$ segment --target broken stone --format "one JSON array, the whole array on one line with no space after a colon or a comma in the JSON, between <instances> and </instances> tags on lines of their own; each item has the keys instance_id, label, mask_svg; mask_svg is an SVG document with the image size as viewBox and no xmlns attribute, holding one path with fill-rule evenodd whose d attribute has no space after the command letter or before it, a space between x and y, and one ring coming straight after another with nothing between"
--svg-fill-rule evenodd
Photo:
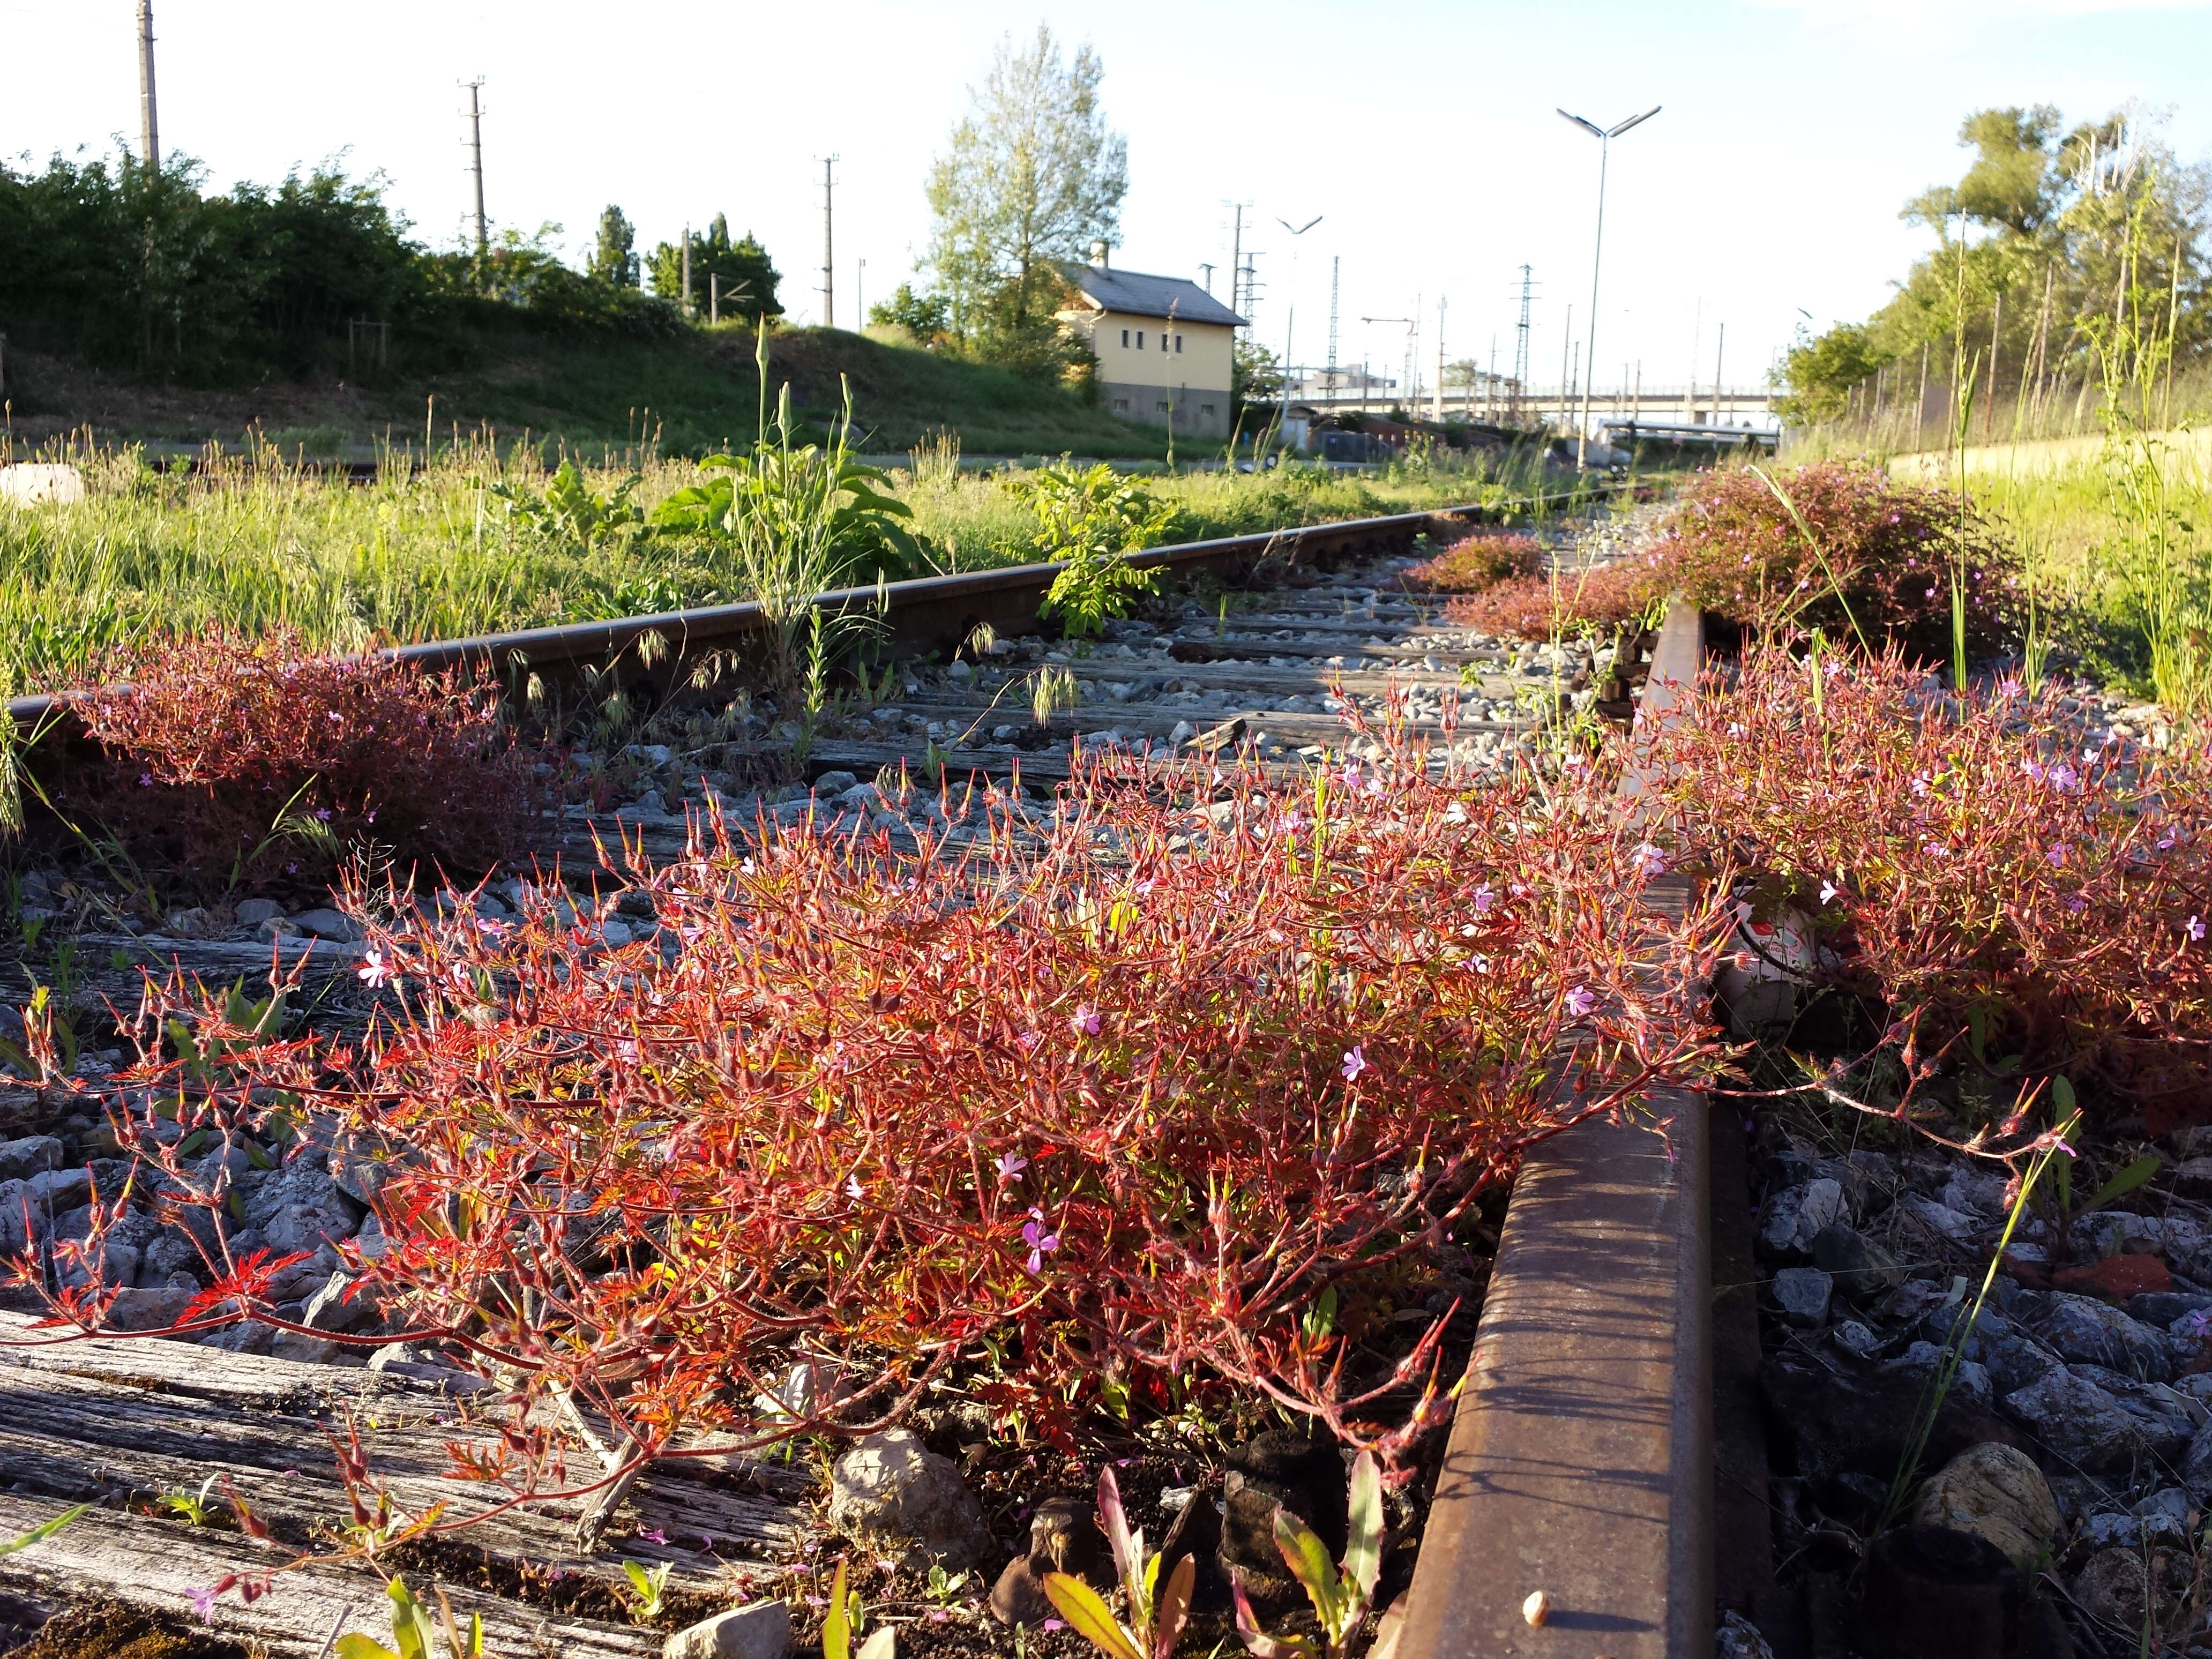
<instances>
[{"instance_id":1,"label":"broken stone","mask_svg":"<svg viewBox=\"0 0 2212 1659\"><path fill-rule=\"evenodd\" d=\"M2172 1376L2174 1366L2165 1334L2137 1322L2118 1308L2088 1297L2055 1292L2038 1334L2063 1359L2099 1365L2145 1380L2164 1382Z\"/></svg>"},{"instance_id":2,"label":"broken stone","mask_svg":"<svg viewBox=\"0 0 2212 1659\"><path fill-rule=\"evenodd\" d=\"M1046 1620L1060 1617L1045 1594L1042 1581L1043 1571L1031 1558L1019 1555L1008 1563L994 1586L988 1601L994 1615L1002 1624L1040 1629Z\"/></svg>"},{"instance_id":3,"label":"broken stone","mask_svg":"<svg viewBox=\"0 0 2212 1659\"><path fill-rule=\"evenodd\" d=\"M1778 1191L1762 1204L1755 1225L1755 1243L1760 1254L1771 1260L1800 1263L1808 1259L1813 1239L1822 1229L1844 1220L1843 1193L1838 1182L1825 1176Z\"/></svg>"},{"instance_id":4,"label":"broken stone","mask_svg":"<svg viewBox=\"0 0 2212 1659\"><path fill-rule=\"evenodd\" d=\"M64 1161L64 1144L56 1136L41 1134L0 1142L0 1179L25 1179L40 1173L58 1169Z\"/></svg>"},{"instance_id":5,"label":"broken stone","mask_svg":"<svg viewBox=\"0 0 2212 1659\"><path fill-rule=\"evenodd\" d=\"M2091 1473L2124 1468L2143 1448L2143 1437L2136 1423L2112 1395L2063 1364L2054 1366L2034 1383L2004 1396L1999 1404L2008 1416L2030 1427L2052 1452Z\"/></svg>"},{"instance_id":6,"label":"broken stone","mask_svg":"<svg viewBox=\"0 0 2212 1659\"><path fill-rule=\"evenodd\" d=\"M1834 1224L1821 1229L1808 1243L1813 1264L1833 1278L1835 1288L1848 1297L1861 1299L1874 1297L1902 1283L1905 1276L1893 1256L1884 1247L1847 1226Z\"/></svg>"},{"instance_id":7,"label":"broken stone","mask_svg":"<svg viewBox=\"0 0 2212 1659\"><path fill-rule=\"evenodd\" d=\"M1804 1328L1816 1328L1826 1322L1834 1285L1830 1274L1814 1267L1784 1267L1777 1272L1772 1285L1775 1299L1784 1318L1791 1324Z\"/></svg>"}]
</instances>

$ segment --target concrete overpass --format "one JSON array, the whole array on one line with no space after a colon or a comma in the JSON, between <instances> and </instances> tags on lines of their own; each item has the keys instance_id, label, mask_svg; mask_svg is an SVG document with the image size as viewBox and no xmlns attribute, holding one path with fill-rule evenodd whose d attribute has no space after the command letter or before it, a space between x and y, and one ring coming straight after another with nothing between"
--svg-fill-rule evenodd
<instances>
[{"instance_id":1,"label":"concrete overpass","mask_svg":"<svg viewBox=\"0 0 2212 1659\"><path fill-rule=\"evenodd\" d=\"M1590 398L1589 410L1593 433L1607 420L1628 420L1660 424L1745 426L1771 431L1779 424L1771 407L1779 392L1763 386L1722 387L1717 398L1711 386L1595 388ZM1492 422L1547 422L1557 429L1572 429L1582 418L1583 401L1579 388L1564 396L1559 387L1535 387L1516 397L1508 384L1495 388L1446 386L1442 403L1443 415ZM1319 413L1364 412L1384 414L1395 406L1425 418L1436 408L1433 391L1425 389L1408 399L1390 386L1328 392L1318 384L1323 371L1307 370L1311 392L1300 392L1295 381L1288 402Z\"/></svg>"}]
</instances>

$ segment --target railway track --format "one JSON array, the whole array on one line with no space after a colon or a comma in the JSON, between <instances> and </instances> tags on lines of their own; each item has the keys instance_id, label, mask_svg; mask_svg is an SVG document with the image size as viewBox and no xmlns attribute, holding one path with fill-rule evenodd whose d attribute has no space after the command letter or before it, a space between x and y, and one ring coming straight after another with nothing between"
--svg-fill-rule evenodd
<instances>
[{"instance_id":1,"label":"railway track","mask_svg":"<svg viewBox=\"0 0 2212 1659\"><path fill-rule=\"evenodd\" d=\"M872 606L888 670L877 697L833 710L795 763L782 721L756 717L710 744L634 744L629 797L549 817L535 838L540 862L586 871L618 838L654 860L680 854L702 811L718 807L732 824L801 817L960 840L960 782L987 779L1029 792L1039 811L1084 748L1231 750L1268 767L1297 771L1344 746L1337 699L1400 702L1410 725L1467 763L1510 765L1565 700L1591 700L1609 661L1474 637L1394 580L1416 549L1501 515L1468 507L1155 550L1143 556L1180 589L1085 650L1042 637L1036 611L1054 566L978 573L821 598L841 612ZM1643 1128L1587 1122L1532 1157L1516 1188L1419 1557L1400 1659L1509 1653L1638 1659L1710 1654L1717 1598L1746 1606L1764 1583L1765 1520L1716 1492L1714 1393L1737 1385L1748 1307L1713 1303L1711 1259L1734 1250L1727 1212L1729 1136L1709 1139L1705 1102L1687 1097L1653 1102L1673 1152ZM343 1509L343 1495L307 1471L327 1459L318 1423L342 1406L389 1422L397 1486L415 1503L441 1498L439 1449L467 1409L434 1365L340 1370L307 1358L97 1341L60 1352L0 1349L0 1534L43 1519L58 1496L186 1487L228 1470L281 1516ZM615 674L643 707L674 703L700 663L758 644L770 620L751 605L404 647L393 654L430 668L474 663L561 684ZM233 1535L196 1532L178 1549L158 1522L104 1516L0 1562L0 1589L48 1606L89 1578L177 1613L201 1585L255 1555ZM250 929L203 917L184 931L89 932L80 941L94 992L127 997L146 968L178 965L222 980L300 960L343 984L359 950L331 921L301 916ZM696 1532L765 1545L797 1529L796 1495L771 1480L744 1488L684 1470L641 1480L632 1503L665 1544L624 1546L696 1589L717 1583L720 1563L684 1540ZM288 1576L280 1595L226 1613L226 1630L281 1655L313 1656L364 1581L333 1569ZM484 1613L494 1651L657 1652L659 1637L479 1589L466 1602ZM550 1559L568 1516L559 1504L497 1522L478 1540L494 1559ZM1655 647L1649 713L1695 673L1703 650L1695 615L1679 611ZM1723 1425L1717 1455L1735 1483L1764 1491L1764 1455ZM902 769L949 786L910 795L881 786ZM30 698L10 706L26 728L64 709ZM1540 1589L1553 1611L1540 1627L1522 1610ZM1042 677L1061 689L1049 709L1031 696Z\"/></svg>"}]
</instances>

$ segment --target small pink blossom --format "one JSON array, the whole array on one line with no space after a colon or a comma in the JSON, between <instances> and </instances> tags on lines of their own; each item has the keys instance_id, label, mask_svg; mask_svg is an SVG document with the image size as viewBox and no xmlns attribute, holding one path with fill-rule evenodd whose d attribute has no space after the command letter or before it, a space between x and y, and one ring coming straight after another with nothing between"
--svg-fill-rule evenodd
<instances>
[{"instance_id":1,"label":"small pink blossom","mask_svg":"<svg viewBox=\"0 0 2212 1659\"><path fill-rule=\"evenodd\" d=\"M1839 890L1833 883L1824 880L1820 891L1819 897L1820 904L1826 905L1837 896Z\"/></svg>"},{"instance_id":2,"label":"small pink blossom","mask_svg":"<svg viewBox=\"0 0 2212 1659\"><path fill-rule=\"evenodd\" d=\"M365 955L363 965L356 969L357 976L372 990L381 989L387 981L397 982L397 976L392 971L392 965L379 949L371 948Z\"/></svg>"},{"instance_id":3,"label":"small pink blossom","mask_svg":"<svg viewBox=\"0 0 2212 1659\"><path fill-rule=\"evenodd\" d=\"M1032 1274L1041 1274L1043 1254L1057 1250L1060 1242L1058 1234L1046 1231L1042 1211L1033 1208L1030 1211L1030 1218L1022 1228L1022 1239L1030 1248L1026 1267Z\"/></svg>"},{"instance_id":4,"label":"small pink blossom","mask_svg":"<svg viewBox=\"0 0 2212 1659\"><path fill-rule=\"evenodd\" d=\"M1577 986L1568 992L1565 998L1565 1006L1570 1014L1576 1018L1586 1018L1596 1006L1596 999L1585 987Z\"/></svg>"},{"instance_id":5,"label":"small pink blossom","mask_svg":"<svg viewBox=\"0 0 2212 1659\"><path fill-rule=\"evenodd\" d=\"M1364 1055L1364 1045L1356 1045L1343 1054L1340 1064L1342 1074L1347 1082L1354 1082L1370 1066Z\"/></svg>"},{"instance_id":6,"label":"small pink blossom","mask_svg":"<svg viewBox=\"0 0 2212 1659\"><path fill-rule=\"evenodd\" d=\"M2185 930L2190 939L2194 942L2201 942L2206 935L2206 924L2196 915L2191 914L2185 924Z\"/></svg>"},{"instance_id":7,"label":"small pink blossom","mask_svg":"<svg viewBox=\"0 0 2212 1659\"><path fill-rule=\"evenodd\" d=\"M1000 1180L1010 1182L1018 1180L1022 1173L1028 1166L1029 1160L1016 1154L1011 1152L1001 1155L996 1161L996 1169Z\"/></svg>"},{"instance_id":8,"label":"small pink blossom","mask_svg":"<svg viewBox=\"0 0 2212 1659\"><path fill-rule=\"evenodd\" d=\"M1096 1037L1101 1030L1101 1021L1097 1012L1087 1004L1079 1006L1070 1021L1071 1028L1075 1034L1081 1036Z\"/></svg>"},{"instance_id":9,"label":"small pink blossom","mask_svg":"<svg viewBox=\"0 0 2212 1659\"><path fill-rule=\"evenodd\" d=\"M214 1622L217 1593L204 1587L187 1587L185 1593L204 1623L211 1626Z\"/></svg>"}]
</instances>

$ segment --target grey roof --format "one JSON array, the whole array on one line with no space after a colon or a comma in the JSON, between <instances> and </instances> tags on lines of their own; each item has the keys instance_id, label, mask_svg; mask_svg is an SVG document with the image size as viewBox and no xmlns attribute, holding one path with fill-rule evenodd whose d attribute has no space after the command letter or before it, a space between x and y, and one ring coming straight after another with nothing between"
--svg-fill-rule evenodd
<instances>
[{"instance_id":1,"label":"grey roof","mask_svg":"<svg viewBox=\"0 0 2212 1659\"><path fill-rule=\"evenodd\" d=\"M1185 279L1088 265L1070 265L1066 274L1086 295L1102 308L1140 316L1172 317L1188 323L1243 326L1246 321L1195 283Z\"/></svg>"}]
</instances>

